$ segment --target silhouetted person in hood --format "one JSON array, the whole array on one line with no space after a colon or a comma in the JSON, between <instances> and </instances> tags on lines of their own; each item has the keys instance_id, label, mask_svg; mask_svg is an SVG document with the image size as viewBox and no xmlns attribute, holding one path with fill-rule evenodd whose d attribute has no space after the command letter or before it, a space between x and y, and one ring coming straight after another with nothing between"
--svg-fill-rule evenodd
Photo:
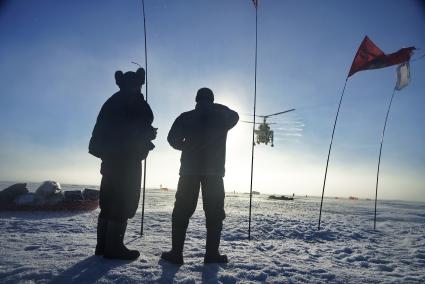
<instances>
[{"instance_id":1,"label":"silhouetted person in hood","mask_svg":"<svg viewBox=\"0 0 425 284\"><path fill-rule=\"evenodd\" d=\"M202 186L203 208L205 212L207 232L205 263L227 263L227 256L219 254L219 245L223 221L225 217L224 206L224 192L223 177L225 173L225 160L227 132L238 123L239 116L236 112L223 105L215 104L213 92L207 88L202 88L197 92L195 109L181 114L174 122L168 136L168 142L173 148L182 151L181 158L180 177L176 194L176 199L172 216L172 251L162 253L161 258L176 264L183 264L183 249L187 227L189 223L189 219L195 211L199 194L200 186Z\"/></svg>"},{"instance_id":2,"label":"silhouetted person in hood","mask_svg":"<svg viewBox=\"0 0 425 284\"><path fill-rule=\"evenodd\" d=\"M89 153L102 159L101 169L102 179L100 187L100 213L98 218L96 255L102 255L106 258L126 259L130 260L138 258L140 254L137 250L129 250L124 246L123 241L128 219L134 217L139 203L141 183L141 161L145 159L154 146L151 141L156 137L156 129L152 127L153 115L151 108L144 99L141 88L145 81L145 70L140 68L135 72L125 72L117 71L115 75L116 83L121 89L108 99L102 107L96 121L89 147Z\"/></svg>"}]
</instances>

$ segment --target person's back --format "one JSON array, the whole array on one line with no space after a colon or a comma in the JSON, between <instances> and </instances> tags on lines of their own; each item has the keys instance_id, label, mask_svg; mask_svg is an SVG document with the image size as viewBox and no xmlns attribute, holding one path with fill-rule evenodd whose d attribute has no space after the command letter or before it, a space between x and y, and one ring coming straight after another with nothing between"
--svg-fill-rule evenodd
<instances>
[{"instance_id":1,"label":"person's back","mask_svg":"<svg viewBox=\"0 0 425 284\"><path fill-rule=\"evenodd\" d=\"M182 150L180 174L176 195L176 200L172 216L172 251L162 253L161 258L176 264L183 264L183 247L189 220L196 208L200 187L202 186L203 207L206 216L207 238L204 263L228 263L227 256L219 254L219 247L222 225L225 218L224 203L224 189L223 178L225 170L225 161L227 133L237 122L239 118L237 113L225 106L218 104L214 104L214 96L211 90L206 88L201 88L198 92L196 98L197 105L194 110L181 114L175 121L168 135L168 140L173 149Z\"/></svg>"},{"instance_id":2,"label":"person's back","mask_svg":"<svg viewBox=\"0 0 425 284\"><path fill-rule=\"evenodd\" d=\"M195 109L184 113L179 116L174 123L168 135L168 140L171 146L182 151L181 162L180 175L211 175L224 176L227 133L238 121L238 114L227 107L223 105L200 101L197 105Z\"/></svg>"},{"instance_id":3,"label":"person's back","mask_svg":"<svg viewBox=\"0 0 425 284\"><path fill-rule=\"evenodd\" d=\"M152 130L153 114L151 109L141 94L126 92L121 90L109 98L102 107L98 117L90 147L91 152L104 161L108 161L120 159L123 160L133 160L139 162L145 158L146 150L142 151L141 145L145 145L149 143L151 136L147 134Z\"/></svg>"}]
</instances>

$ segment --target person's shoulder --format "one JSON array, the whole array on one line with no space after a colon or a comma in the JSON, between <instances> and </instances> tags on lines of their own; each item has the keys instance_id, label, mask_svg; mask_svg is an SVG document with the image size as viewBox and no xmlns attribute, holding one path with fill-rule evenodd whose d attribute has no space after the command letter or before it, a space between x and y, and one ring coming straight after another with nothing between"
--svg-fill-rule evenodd
<instances>
[{"instance_id":1,"label":"person's shoulder","mask_svg":"<svg viewBox=\"0 0 425 284\"><path fill-rule=\"evenodd\" d=\"M115 93L106 100L105 104L109 104L121 99L121 92L119 91Z\"/></svg>"},{"instance_id":2,"label":"person's shoulder","mask_svg":"<svg viewBox=\"0 0 425 284\"><path fill-rule=\"evenodd\" d=\"M226 105L218 104L215 103L214 106L214 110L219 113L223 114L227 114L227 115L232 113L236 113L235 111L231 109L227 106Z\"/></svg>"},{"instance_id":3,"label":"person's shoulder","mask_svg":"<svg viewBox=\"0 0 425 284\"><path fill-rule=\"evenodd\" d=\"M103 105L102 108L107 108L111 106L116 104L117 99L119 99L118 97L118 93L120 92L117 92L115 93L106 100Z\"/></svg>"},{"instance_id":4,"label":"person's shoulder","mask_svg":"<svg viewBox=\"0 0 425 284\"><path fill-rule=\"evenodd\" d=\"M213 104L214 108L222 110L229 110L230 108L222 104L216 103Z\"/></svg>"},{"instance_id":5,"label":"person's shoulder","mask_svg":"<svg viewBox=\"0 0 425 284\"><path fill-rule=\"evenodd\" d=\"M143 94L139 93L129 93L124 96L126 101L126 104L131 104L144 107L148 106L148 104L145 100Z\"/></svg>"},{"instance_id":6,"label":"person's shoulder","mask_svg":"<svg viewBox=\"0 0 425 284\"><path fill-rule=\"evenodd\" d=\"M196 109L192 109L194 110L191 110L184 112L180 114L180 117L187 118L185 117L190 117L196 114L196 112L197 114Z\"/></svg>"},{"instance_id":7,"label":"person's shoulder","mask_svg":"<svg viewBox=\"0 0 425 284\"><path fill-rule=\"evenodd\" d=\"M189 121L193 119L195 114L194 110L192 110L184 112L177 116L177 119L176 117L175 121L180 123Z\"/></svg>"}]
</instances>

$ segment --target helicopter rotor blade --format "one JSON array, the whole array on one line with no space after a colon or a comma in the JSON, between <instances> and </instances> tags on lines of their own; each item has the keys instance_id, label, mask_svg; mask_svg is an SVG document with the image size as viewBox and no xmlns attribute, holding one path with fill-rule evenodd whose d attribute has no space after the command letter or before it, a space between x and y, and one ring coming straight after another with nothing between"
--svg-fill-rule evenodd
<instances>
[{"instance_id":1,"label":"helicopter rotor blade","mask_svg":"<svg viewBox=\"0 0 425 284\"><path fill-rule=\"evenodd\" d=\"M249 123L253 124L254 122L250 121L247 121L241 120L241 122ZM278 124L274 122L267 123L269 122L265 123L268 125L273 124ZM256 122L254 123L257 124L265 124L262 122Z\"/></svg>"},{"instance_id":2,"label":"helicopter rotor blade","mask_svg":"<svg viewBox=\"0 0 425 284\"><path fill-rule=\"evenodd\" d=\"M267 115L254 115L257 117L268 118L268 117L277 115L282 114L296 110L294 107L293 109L291 109L280 112ZM255 116L252 114L243 114L249 116Z\"/></svg>"},{"instance_id":3,"label":"helicopter rotor blade","mask_svg":"<svg viewBox=\"0 0 425 284\"><path fill-rule=\"evenodd\" d=\"M295 108L291 109L280 112L267 115L261 116L259 117L267 117L265 118L272 116L283 114L289 112L296 110L294 109Z\"/></svg>"},{"instance_id":4,"label":"helicopter rotor blade","mask_svg":"<svg viewBox=\"0 0 425 284\"><path fill-rule=\"evenodd\" d=\"M241 122L249 123L253 124L255 122L249 121L247 121L241 120ZM262 124L258 122L257 122L254 124Z\"/></svg>"}]
</instances>

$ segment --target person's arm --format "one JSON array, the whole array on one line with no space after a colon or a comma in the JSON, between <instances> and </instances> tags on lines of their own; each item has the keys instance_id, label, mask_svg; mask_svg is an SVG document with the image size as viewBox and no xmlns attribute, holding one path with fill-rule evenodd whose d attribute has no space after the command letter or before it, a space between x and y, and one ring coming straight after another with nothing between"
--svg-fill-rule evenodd
<instances>
[{"instance_id":1,"label":"person's arm","mask_svg":"<svg viewBox=\"0 0 425 284\"><path fill-rule=\"evenodd\" d=\"M108 135L107 129L108 123L108 114L110 107L109 107L108 101L103 104L99 113L97 117L96 121L89 144L89 153L99 158L104 158L108 151L108 142L107 137L108 139L107 133Z\"/></svg>"},{"instance_id":2,"label":"person's arm","mask_svg":"<svg viewBox=\"0 0 425 284\"><path fill-rule=\"evenodd\" d=\"M152 111L149 105L146 101L142 100L142 106L140 111L141 113L141 117L140 126L142 130L142 134L146 137L144 138L148 140L153 140L156 138L157 132L157 128L154 128L152 125L154 118L153 112Z\"/></svg>"},{"instance_id":3,"label":"person's arm","mask_svg":"<svg viewBox=\"0 0 425 284\"><path fill-rule=\"evenodd\" d=\"M169 143L173 148L181 151L183 148L185 139L183 131L182 119L180 115L174 122L168 134L167 139Z\"/></svg>"},{"instance_id":4,"label":"person's arm","mask_svg":"<svg viewBox=\"0 0 425 284\"><path fill-rule=\"evenodd\" d=\"M232 110L226 106L219 104L214 104L216 107L221 113L221 114L224 118L225 124L228 130L234 127L237 123L239 119L239 117L238 113Z\"/></svg>"},{"instance_id":5,"label":"person's arm","mask_svg":"<svg viewBox=\"0 0 425 284\"><path fill-rule=\"evenodd\" d=\"M133 97L134 101L129 103L129 115L127 119L126 125L130 127L128 135L128 139L127 148L129 151L130 156L135 157L139 160L143 160L147 158L149 152L153 150L156 146L151 142L156 138L157 132L157 128L152 127L152 123L154 118L153 113L148 103L144 100L142 95L138 95Z\"/></svg>"},{"instance_id":6,"label":"person's arm","mask_svg":"<svg viewBox=\"0 0 425 284\"><path fill-rule=\"evenodd\" d=\"M237 123L239 120L239 116L237 112L232 110L229 107L227 117L227 123L229 129L233 128Z\"/></svg>"},{"instance_id":7,"label":"person's arm","mask_svg":"<svg viewBox=\"0 0 425 284\"><path fill-rule=\"evenodd\" d=\"M151 125L153 123L154 117L152 110L150 106L147 102L143 100L143 112L145 115L145 119L146 119L148 124Z\"/></svg>"}]
</instances>

